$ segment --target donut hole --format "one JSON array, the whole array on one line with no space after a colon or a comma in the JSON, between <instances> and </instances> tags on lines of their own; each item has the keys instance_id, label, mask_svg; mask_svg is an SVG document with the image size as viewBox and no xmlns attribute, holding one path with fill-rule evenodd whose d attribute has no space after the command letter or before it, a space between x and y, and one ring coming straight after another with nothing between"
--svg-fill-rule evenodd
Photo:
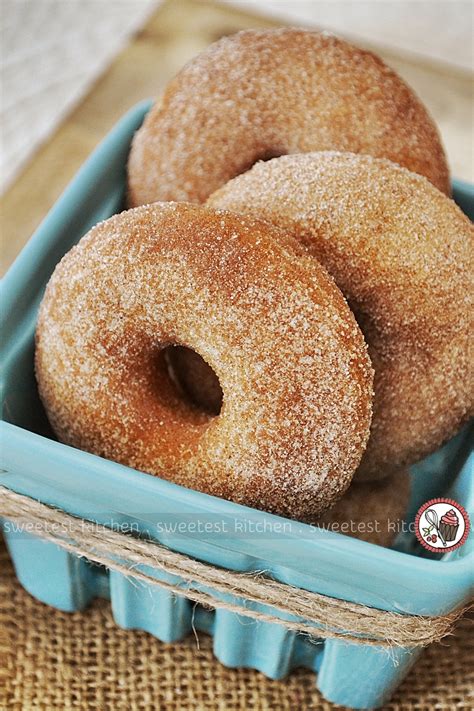
<instances>
[{"instance_id":1,"label":"donut hole","mask_svg":"<svg viewBox=\"0 0 474 711\"><path fill-rule=\"evenodd\" d=\"M271 160L275 158L278 158L284 155L286 153L284 151L276 149L267 149L255 158L254 163L261 162L266 162Z\"/></svg>"},{"instance_id":2,"label":"donut hole","mask_svg":"<svg viewBox=\"0 0 474 711\"><path fill-rule=\"evenodd\" d=\"M166 364L169 378L173 382L181 396L187 403L213 417L220 415L223 399L223 392L218 377L212 368L197 352L190 348L179 344L167 345L160 353Z\"/></svg>"},{"instance_id":3,"label":"donut hole","mask_svg":"<svg viewBox=\"0 0 474 711\"><path fill-rule=\"evenodd\" d=\"M279 158L287 153L283 150L268 148L258 153L240 169L234 177L236 177L250 170L256 163L269 161L275 158Z\"/></svg>"}]
</instances>

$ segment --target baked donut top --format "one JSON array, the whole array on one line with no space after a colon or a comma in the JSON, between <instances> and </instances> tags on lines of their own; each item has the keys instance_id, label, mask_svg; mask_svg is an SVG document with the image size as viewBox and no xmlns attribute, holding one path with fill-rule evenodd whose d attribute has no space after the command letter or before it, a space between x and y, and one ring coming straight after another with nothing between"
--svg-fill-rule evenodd
<instances>
[{"instance_id":1,"label":"baked donut top","mask_svg":"<svg viewBox=\"0 0 474 711\"><path fill-rule=\"evenodd\" d=\"M160 200L185 200L199 203L232 178L250 168L255 162L286 154L325 150L349 151L387 158L425 176L441 190L449 194L450 188L447 163L436 126L421 102L403 80L378 57L329 34L294 28L273 30L247 30L219 40L189 62L168 85L162 99L152 108L134 139L129 161L129 205L134 206Z\"/></svg>"},{"instance_id":2,"label":"baked donut top","mask_svg":"<svg viewBox=\"0 0 474 711\"><path fill-rule=\"evenodd\" d=\"M97 225L61 261L50 280L40 310L37 332L36 367L40 392L55 430L61 441L202 491L299 518L327 507L347 487L364 451L370 427L373 375L363 336L341 293L325 270L288 236L263 221L197 206L158 203L125 212ZM222 411L214 419L183 401L167 374L160 355L169 344L184 345L199 354L217 374L223 393Z\"/></svg>"},{"instance_id":3,"label":"baked donut top","mask_svg":"<svg viewBox=\"0 0 474 711\"><path fill-rule=\"evenodd\" d=\"M207 204L241 213L257 215L296 237L331 273L348 300L366 338L375 372L375 394L372 432L359 474L382 476L424 457L453 435L473 410L474 390L471 350L473 328L474 270L473 226L457 205L424 178L388 161L365 155L333 152L320 152L285 156L256 164L251 170L235 178L211 196Z\"/></svg>"}]
</instances>

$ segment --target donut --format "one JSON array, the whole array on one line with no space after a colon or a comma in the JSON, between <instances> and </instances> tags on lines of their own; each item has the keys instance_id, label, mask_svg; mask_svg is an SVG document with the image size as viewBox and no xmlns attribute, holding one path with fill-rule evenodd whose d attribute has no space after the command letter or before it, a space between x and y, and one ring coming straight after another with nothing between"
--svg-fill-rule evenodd
<instances>
[{"instance_id":1,"label":"donut","mask_svg":"<svg viewBox=\"0 0 474 711\"><path fill-rule=\"evenodd\" d=\"M356 476L360 479L374 479L386 476L426 456L454 434L473 409L473 380L469 354L473 323L473 226L457 206L424 178L385 160L362 155L322 152L280 157L254 166L249 172L235 178L213 195L208 202L212 206L255 215L279 226L294 237L327 268L346 297L365 336L375 373L373 418L369 443Z\"/></svg>"},{"instance_id":2,"label":"donut","mask_svg":"<svg viewBox=\"0 0 474 711\"><path fill-rule=\"evenodd\" d=\"M388 547L392 544L399 531L408 507L410 495L410 474L407 468L392 476L376 482L361 482L353 481L341 499L320 517L310 524L313 526L340 533L382 546Z\"/></svg>"},{"instance_id":3,"label":"donut","mask_svg":"<svg viewBox=\"0 0 474 711\"><path fill-rule=\"evenodd\" d=\"M373 373L363 337L346 301L330 276L292 240L270 225L254 219L190 204L156 204L125 212L97 225L61 260L49 282L40 308L36 334L36 371L40 394L54 431L62 442L203 492L258 508L300 518L326 508L346 489L365 449L370 429ZM214 417L185 400L170 375L164 353L176 345L195 351L215 372L224 396L220 414Z\"/></svg>"},{"instance_id":4,"label":"donut","mask_svg":"<svg viewBox=\"0 0 474 711\"><path fill-rule=\"evenodd\" d=\"M425 176L442 191L450 193L449 174L446 159L436 126L419 99L400 77L373 54L328 34L293 28L272 30L247 30L219 40L185 66L168 85L162 98L149 112L142 127L134 137L128 165L128 198L130 207L162 200L179 200L200 203L230 179L247 170L256 162L281 155L326 150L346 151L384 157Z\"/></svg>"}]
</instances>

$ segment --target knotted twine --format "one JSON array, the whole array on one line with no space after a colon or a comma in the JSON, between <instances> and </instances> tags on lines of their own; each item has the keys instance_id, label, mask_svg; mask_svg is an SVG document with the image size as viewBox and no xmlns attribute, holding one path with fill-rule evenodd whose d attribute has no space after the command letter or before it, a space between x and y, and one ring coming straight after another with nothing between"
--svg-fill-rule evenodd
<instances>
[{"instance_id":1,"label":"knotted twine","mask_svg":"<svg viewBox=\"0 0 474 711\"><path fill-rule=\"evenodd\" d=\"M272 579L261 573L240 573L201 562L184 554L173 551L154 541L142 539L76 517L0 486L0 515L14 523L19 529L34 525L34 534L61 547L71 553L146 584L159 587L173 594L214 609L222 609L260 621L279 624L290 630L309 634L313 638L322 637L387 648L425 646L451 633L454 623L468 608L455 610L443 616L422 616L386 611L304 590ZM180 579L175 582L158 579L142 568L153 568ZM232 596L232 600L222 599L221 595Z\"/></svg>"}]
</instances>

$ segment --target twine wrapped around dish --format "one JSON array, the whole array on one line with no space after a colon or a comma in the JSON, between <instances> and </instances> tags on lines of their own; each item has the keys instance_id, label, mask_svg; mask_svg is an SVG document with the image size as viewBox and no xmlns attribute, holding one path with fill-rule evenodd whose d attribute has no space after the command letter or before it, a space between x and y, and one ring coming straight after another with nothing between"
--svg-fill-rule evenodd
<instances>
[{"instance_id":1,"label":"twine wrapped around dish","mask_svg":"<svg viewBox=\"0 0 474 711\"><path fill-rule=\"evenodd\" d=\"M381 610L315 593L273 580L261 572L243 573L217 567L171 550L156 542L142 539L101 526L41 503L31 498L0 486L0 515L26 531L34 524L34 534L61 547L75 555L147 584L160 587L174 594L214 609L223 609L260 621L279 624L290 630L308 634L314 638L334 638L354 643L388 648L425 646L450 634L457 619L466 611L467 607L439 616L420 616ZM172 582L156 578L143 568L154 569L179 579ZM231 595L232 600L222 598Z\"/></svg>"}]
</instances>

